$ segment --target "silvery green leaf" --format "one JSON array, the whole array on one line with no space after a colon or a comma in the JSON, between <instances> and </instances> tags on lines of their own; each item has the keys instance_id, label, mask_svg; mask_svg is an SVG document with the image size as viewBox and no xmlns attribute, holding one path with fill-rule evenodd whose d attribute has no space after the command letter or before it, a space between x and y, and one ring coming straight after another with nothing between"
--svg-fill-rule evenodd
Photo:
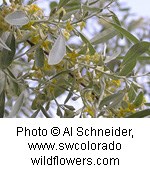
<instances>
[{"instance_id":1,"label":"silvery green leaf","mask_svg":"<svg viewBox=\"0 0 150 174\"><path fill-rule=\"evenodd\" d=\"M121 53L121 50L114 52L114 54L110 56L106 56L106 58L104 62L104 63L108 63L113 60L117 58Z\"/></svg>"},{"instance_id":2,"label":"silvery green leaf","mask_svg":"<svg viewBox=\"0 0 150 174\"><path fill-rule=\"evenodd\" d=\"M65 55L66 53L66 45L64 36L61 34L60 34L56 40L49 54L48 60L48 64L51 65L55 65L61 62L61 61Z\"/></svg>"},{"instance_id":3,"label":"silvery green leaf","mask_svg":"<svg viewBox=\"0 0 150 174\"><path fill-rule=\"evenodd\" d=\"M0 57L0 68L4 69L8 67L12 62L15 55L16 49L16 43L14 35L11 33L9 33L9 35L5 43L6 43L6 45L12 50L10 51L9 51L5 49L3 49Z\"/></svg>"},{"instance_id":4,"label":"silvery green leaf","mask_svg":"<svg viewBox=\"0 0 150 174\"><path fill-rule=\"evenodd\" d=\"M29 19L25 13L23 11L19 10L14 12L13 12L9 14L5 17L5 21L11 25L15 25L20 26L26 25L29 21Z\"/></svg>"},{"instance_id":5,"label":"silvery green leaf","mask_svg":"<svg viewBox=\"0 0 150 174\"><path fill-rule=\"evenodd\" d=\"M10 112L8 117L15 117L19 111L23 103L24 97L24 93L21 93L13 107L11 111L12 112Z\"/></svg>"},{"instance_id":6,"label":"silvery green leaf","mask_svg":"<svg viewBox=\"0 0 150 174\"><path fill-rule=\"evenodd\" d=\"M0 49L3 48L5 48L7 50L11 51L11 50L4 42L0 37Z\"/></svg>"},{"instance_id":7,"label":"silvery green leaf","mask_svg":"<svg viewBox=\"0 0 150 174\"><path fill-rule=\"evenodd\" d=\"M5 86L6 77L5 79L5 75L0 69L0 95L3 91Z\"/></svg>"},{"instance_id":8,"label":"silvery green leaf","mask_svg":"<svg viewBox=\"0 0 150 174\"><path fill-rule=\"evenodd\" d=\"M111 28L108 28L98 34L91 39L90 42L94 45L106 42L117 35L118 33L113 27L109 27Z\"/></svg>"}]
</instances>

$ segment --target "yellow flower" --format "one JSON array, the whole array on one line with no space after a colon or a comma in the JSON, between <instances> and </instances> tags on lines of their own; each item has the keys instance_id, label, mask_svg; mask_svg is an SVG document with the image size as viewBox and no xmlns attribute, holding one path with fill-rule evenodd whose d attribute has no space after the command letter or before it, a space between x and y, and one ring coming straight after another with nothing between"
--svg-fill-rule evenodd
<instances>
[{"instance_id":1,"label":"yellow flower","mask_svg":"<svg viewBox=\"0 0 150 174\"><path fill-rule=\"evenodd\" d=\"M36 4L31 4L29 7L29 11L28 12L32 14L36 12L41 11L41 7L40 9Z\"/></svg>"},{"instance_id":2,"label":"yellow flower","mask_svg":"<svg viewBox=\"0 0 150 174\"><path fill-rule=\"evenodd\" d=\"M35 43L33 44L39 43L40 37L39 35L34 35L36 36L31 37L31 42Z\"/></svg>"},{"instance_id":3,"label":"yellow flower","mask_svg":"<svg viewBox=\"0 0 150 174\"><path fill-rule=\"evenodd\" d=\"M50 41L47 40L43 42L42 45L46 50L49 50Z\"/></svg>"},{"instance_id":4,"label":"yellow flower","mask_svg":"<svg viewBox=\"0 0 150 174\"><path fill-rule=\"evenodd\" d=\"M71 25L69 21L66 23L66 30L70 31L69 32L73 30L74 29L72 25Z\"/></svg>"},{"instance_id":5,"label":"yellow flower","mask_svg":"<svg viewBox=\"0 0 150 174\"><path fill-rule=\"evenodd\" d=\"M122 82L118 79L116 80L112 80L111 83L116 86L119 87L120 87L121 83Z\"/></svg>"},{"instance_id":6,"label":"yellow flower","mask_svg":"<svg viewBox=\"0 0 150 174\"><path fill-rule=\"evenodd\" d=\"M67 54L68 57L71 58L72 61L75 61L78 56L80 55L74 51L72 52Z\"/></svg>"},{"instance_id":7,"label":"yellow flower","mask_svg":"<svg viewBox=\"0 0 150 174\"><path fill-rule=\"evenodd\" d=\"M87 113L93 117L94 117L95 113L94 115L94 110L91 106L87 106L84 110L84 113Z\"/></svg>"},{"instance_id":8,"label":"yellow flower","mask_svg":"<svg viewBox=\"0 0 150 174\"><path fill-rule=\"evenodd\" d=\"M135 112L135 108L134 104L128 103L128 108L130 112Z\"/></svg>"},{"instance_id":9,"label":"yellow flower","mask_svg":"<svg viewBox=\"0 0 150 174\"><path fill-rule=\"evenodd\" d=\"M64 30L63 33L64 37L68 40L70 37L70 33L66 30Z\"/></svg>"},{"instance_id":10,"label":"yellow flower","mask_svg":"<svg viewBox=\"0 0 150 174\"><path fill-rule=\"evenodd\" d=\"M80 27L81 32L83 29L84 27L85 29L86 23L82 21L83 22L78 23L78 27L79 25Z\"/></svg>"}]
</instances>

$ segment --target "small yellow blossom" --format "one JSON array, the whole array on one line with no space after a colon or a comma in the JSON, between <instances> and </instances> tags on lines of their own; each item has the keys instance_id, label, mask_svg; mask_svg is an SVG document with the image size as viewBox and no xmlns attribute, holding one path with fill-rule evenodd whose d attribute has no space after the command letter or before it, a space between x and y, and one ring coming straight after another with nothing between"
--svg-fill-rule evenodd
<instances>
[{"instance_id":1,"label":"small yellow blossom","mask_svg":"<svg viewBox=\"0 0 150 174\"><path fill-rule=\"evenodd\" d=\"M70 37L70 33L66 30L64 30L63 33L64 37L68 40Z\"/></svg>"},{"instance_id":2,"label":"small yellow blossom","mask_svg":"<svg viewBox=\"0 0 150 174\"><path fill-rule=\"evenodd\" d=\"M80 27L81 32L83 29L84 27L85 29L86 23L82 21L83 22L78 23L78 27L79 25Z\"/></svg>"},{"instance_id":3,"label":"small yellow blossom","mask_svg":"<svg viewBox=\"0 0 150 174\"><path fill-rule=\"evenodd\" d=\"M72 61L75 61L78 56L80 55L74 51L72 52L67 54L68 57L71 58Z\"/></svg>"},{"instance_id":4,"label":"small yellow blossom","mask_svg":"<svg viewBox=\"0 0 150 174\"><path fill-rule=\"evenodd\" d=\"M47 40L43 42L42 45L42 46L45 50L49 50L50 43L51 42Z\"/></svg>"},{"instance_id":5,"label":"small yellow blossom","mask_svg":"<svg viewBox=\"0 0 150 174\"><path fill-rule=\"evenodd\" d=\"M40 9L36 4L31 4L29 7L29 8L28 12L32 14L36 12L41 11L41 7Z\"/></svg>"},{"instance_id":6,"label":"small yellow blossom","mask_svg":"<svg viewBox=\"0 0 150 174\"><path fill-rule=\"evenodd\" d=\"M120 87L121 83L122 82L118 79L116 80L112 80L111 83L117 87Z\"/></svg>"},{"instance_id":7,"label":"small yellow blossom","mask_svg":"<svg viewBox=\"0 0 150 174\"><path fill-rule=\"evenodd\" d=\"M40 37L39 35L34 35L36 36L31 37L31 42L35 43L33 44L39 43Z\"/></svg>"},{"instance_id":8,"label":"small yellow blossom","mask_svg":"<svg viewBox=\"0 0 150 174\"><path fill-rule=\"evenodd\" d=\"M66 23L66 30L68 30L70 32L74 29L72 25L71 25L69 21Z\"/></svg>"},{"instance_id":9,"label":"small yellow blossom","mask_svg":"<svg viewBox=\"0 0 150 174\"><path fill-rule=\"evenodd\" d=\"M87 106L84 110L84 113L88 113L90 116L94 117L95 114L93 113L95 113L93 108L91 106Z\"/></svg>"}]
</instances>

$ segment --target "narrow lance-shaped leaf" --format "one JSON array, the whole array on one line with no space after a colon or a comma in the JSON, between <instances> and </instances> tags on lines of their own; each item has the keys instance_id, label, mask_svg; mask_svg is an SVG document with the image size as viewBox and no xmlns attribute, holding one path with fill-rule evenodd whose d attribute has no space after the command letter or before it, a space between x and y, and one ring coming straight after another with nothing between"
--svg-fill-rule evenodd
<instances>
[{"instance_id":1,"label":"narrow lance-shaped leaf","mask_svg":"<svg viewBox=\"0 0 150 174\"><path fill-rule=\"evenodd\" d=\"M141 91L136 98L133 104L134 104L134 106L138 107L142 104L144 97L144 93Z\"/></svg>"},{"instance_id":2,"label":"narrow lance-shaped leaf","mask_svg":"<svg viewBox=\"0 0 150 174\"><path fill-rule=\"evenodd\" d=\"M5 86L6 79L4 74L1 70L0 72L0 95L2 93L5 87Z\"/></svg>"},{"instance_id":3,"label":"narrow lance-shaped leaf","mask_svg":"<svg viewBox=\"0 0 150 174\"><path fill-rule=\"evenodd\" d=\"M148 42L142 41L144 42L140 42L132 46L127 53L123 61L122 65L124 65L129 62L133 60L134 59L136 59L141 55L147 51L148 51L148 50L150 47L150 42Z\"/></svg>"},{"instance_id":4,"label":"narrow lance-shaped leaf","mask_svg":"<svg viewBox=\"0 0 150 174\"><path fill-rule=\"evenodd\" d=\"M106 42L110 39L117 35L118 33L113 27L111 28L106 29L95 36L90 40L91 43L95 45L98 44Z\"/></svg>"},{"instance_id":5,"label":"narrow lance-shaped leaf","mask_svg":"<svg viewBox=\"0 0 150 174\"><path fill-rule=\"evenodd\" d=\"M24 93L22 92L18 98L11 111L8 117L15 117L18 113L23 103L24 97Z\"/></svg>"},{"instance_id":6,"label":"narrow lance-shaped leaf","mask_svg":"<svg viewBox=\"0 0 150 174\"><path fill-rule=\"evenodd\" d=\"M140 111L136 113L132 114L126 117L129 118L142 118L148 116L150 116L150 109L145 109L147 110Z\"/></svg>"},{"instance_id":7,"label":"narrow lance-shaped leaf","mask_svg":"<svg viewBox=\"0 0 150 174\"><path fill-rule=\"evenodd\" d=\"M11 50L4 42L0 37L0 48L4 48L9 51L11 51Z\"/></svg>"},{"instance_id":8,"label":"narrow lance-shaped leaf","mask_svg":"<svg viewBox=\"0 0 150 174\"><path fill-rule=\"evenodd\" d=\"M81 32L77 31L79 34L83 42L87 44L91 55L92 55L96 52L90 41L84 36Z\"/></svg>"},{"instance_id":9,"label":"narrow lance-shaped leaf","mask_svg":"<svg viewBox=\"0 0 150 174\"><path fill-rule=\"evenodd\" d=\"M129 62L124 66L123 67L120 72L119 75L122 76L126 76L130 74L133 70L136 65L136 61L134 58L133 60Z\"/></svg>"},{"instance_id":10,"label":"narrow lance-shaped leaf","mask_svg":"<svg viewBox=\"0 0 150 174\"><path fill-rule=\"evenodd\" d=\"M11 25L15 25L20 26L26 25L29 21L29 19L25 13L23 11L19 10L14 12L13 12L9 14L5 17L5 21Z\"/></svg>"},{"instance_id":11,"label":"narrow lance-shaped leaf","mask_svg":"<svg viewBox=\"0 0 150 174\"><path fill-rule=\"evenodd\" d=\"M100 18L102 19L109 24L110 24L118 31L122 34L130 41L134 43L138 43L139 41L137 38L125 29L118 25L109 21L104 19L105 18Z\"/></svg>"},{"instance_id":12,"label":"narrow lance-shaped leaf","mask_svg":"<svg viewBox=\"0 0 150 174\"><path fill-rule=\"evenodd\" d=\"M42 68L44 65L44 53L43 49L39 47L39 48L36 49L35 56L35 64L38 68Z\"/></svg>"},{"instance_id":13,"label":"narrow lance-shaped leaf","mask_svg":"<svg viewBox=\"0 0 150 174\"><path fill-rule=\"evenodd\" d=\"M60 8L64 6L68 3L69 3L70 0L60 0L59 3L58 8Z\"/></svg>"},{"instance_id":14,"label":"narrow lance-shaped leaf","mask_svg":"<svg viewBox=\"0 0 150 174\"><path fill-rule=\"evenodd\" d=\"M49 54L48 60L48 64L51 65L55 65L61 62L61 61L65 55L66 53L66 44L64 36L60 33L60 34L56 40Z\"/></svg>"},{"instance_id":15,"label":"narrow lance-shaped leaf","mask_svg":"<svg viewBox=\"0 0 150 174\"><path fill-rule=\"evenodd\" d=\"M5 91L3 90L0 95L0 118L3 118L4 117L5 105Z\"/></svg>"},{"instance_id":16,"label":"narrow lance-shaped leaf","mask_svg":"<svg viewBox=\"0 0 150 174\"><path fill-rule=\"evenodd\" d=\"M3 69L8 67L12 62L15 54L16 48L16 44L14 35L11 33L10 33L6 41L6 45L12 50L10 51L9 51L5 49L2 50L2 53L0 57L0 68L4 68Z\"/></svg>"},{"instance_id":17,"label":"narrow lance-shaped leaf","mask_svg":"<svg viewBox=\"0 0 150 174\"><path fill-rule=\"evenodd\" d=\"M118 103L121 102L120 98L124 98L123 97L125 93L123 90L121 90L116 93L108 96L103 99L100 104L100 110L103 106L107 105L105 106L111 107L112 107L113 103L113 101L116 102L117 100ZM110 105L111 103L111 106Z\"/></svg>"}]
</instances>

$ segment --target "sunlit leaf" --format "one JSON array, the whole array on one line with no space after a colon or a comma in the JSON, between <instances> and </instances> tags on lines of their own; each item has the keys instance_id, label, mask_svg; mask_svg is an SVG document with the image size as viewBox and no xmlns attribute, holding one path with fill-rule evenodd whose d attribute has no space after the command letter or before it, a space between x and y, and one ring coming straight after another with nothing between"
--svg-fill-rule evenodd
<instances>
[{"instance_id":1,"label":"sunlit leaf","mask_svg":"<svg viewBox=\"0 0 150 174\"><path fill-rule=\"evenodd\" d=\"M129 118L142 118L148 116L150 116L150 109L145 109L147 110L140 111L135 113L128 116L126 117Z\"/></svg>"},{"instance_id":2,"label":"sunlit leaf","mask_svg":"<svg viewBox=\"0 0 150 174\"><path fill-rule=\"evenodd\" d=\"M144 97L144 93L141 91L136 98L133 104L134 104L134 106L138 107L142 104Z\"/></svg>"},{"instance_id":3,"label":"sunlit leaf","mask_svg":"<svg viewBox=\"0 0 150 174\"><path fill-rule=\"evenodd\" d=\"M102 108L103 106L112 107L116 106L117 105L121 102L123 97L124 97L125 93L124 91L118 91L117 93L110 95L104 98L101 102L99 107Z\"/></svg>"},{"instance_id":4,"label":"sunlit leaf","mask_svg":"<svg viewBox=\"0 0 150 174\"><path fill-rule=\"evenodd\" d=\"M131 85L128 93L129 101L132 102L135 98L136 96L136 92L132 84Z\"/></svg>"},{"instance_id":5,"label":"sunlit leaf","mask_svg":"<svg viewBox=\"0 0 150 174\"><path fill-rule=\"evenodd\" d=\"M15 25L20 26L26 25L29 21L29 19L25 13L23 11L19 10L14 12L13 12L9 14L5 17L5 21L11 25Z\"/></svg>"},{"instance_id":6,"label":"sunlit leaf","mask_svg":"<svg viewBox=\"0 0 150 174\"><path fill-rule=\"evenodd\" d=\"M92 44L96 45L97 44L106 42L118 34L118 32L113 28L110 28L106 29L98 34L95 35L97 36L95 36L90 40Z\"/></svg>"},{"instance_id":7,"label":"sunlit leaf","mask_svg":"<svg viewBox=\"0 0 150 174\"><path fill-rule=\"evenodd\" d=\"M61 61L64 57L66 53L66 44L64 36L61 34L60 34L54 44L49 54L48 60L48 64L51 65L55 65L61 62Z\"/></svg>"},{"instance_id":8,"label":"sunlit leaf","mask_svg":"<svg viewBox=\"0 0 150 174\"><path fill-rule=\"evenodd\" d=\"M125 56L125 59L124 57L122 65L124 65L133 60L133 59L137 60L138 57L147 51L150 47L150 42L146 42L142 41L144 42L140 42L132 46L129 50Z\"/></svg>"},{"instance_id":9,"label":"sunlit leaf","mask_svg":"<svg viewBox=\"0 0 150 174\"><path fill-rule=\"evenodd\" d=\"M126 76L130 74L133 70L136 65L136 61L134 58L133 60L124 65L119 74L121 76Z\"/></svg>"},{"instance_id":10,"label":"sunlit leaf","mask_svg":"<svg viewBox=\"0 0 150 174\"><path fill-rule=\"evenodd\" d=\"M116 30L122 34L130 41L134 43L138 43L139 41L137 38L125 29L122 27L116 24L106 20L104 18L102 19L106 21L104 22L108 22L107 23L112 25Z\"/></svg>"}]
</instances>

